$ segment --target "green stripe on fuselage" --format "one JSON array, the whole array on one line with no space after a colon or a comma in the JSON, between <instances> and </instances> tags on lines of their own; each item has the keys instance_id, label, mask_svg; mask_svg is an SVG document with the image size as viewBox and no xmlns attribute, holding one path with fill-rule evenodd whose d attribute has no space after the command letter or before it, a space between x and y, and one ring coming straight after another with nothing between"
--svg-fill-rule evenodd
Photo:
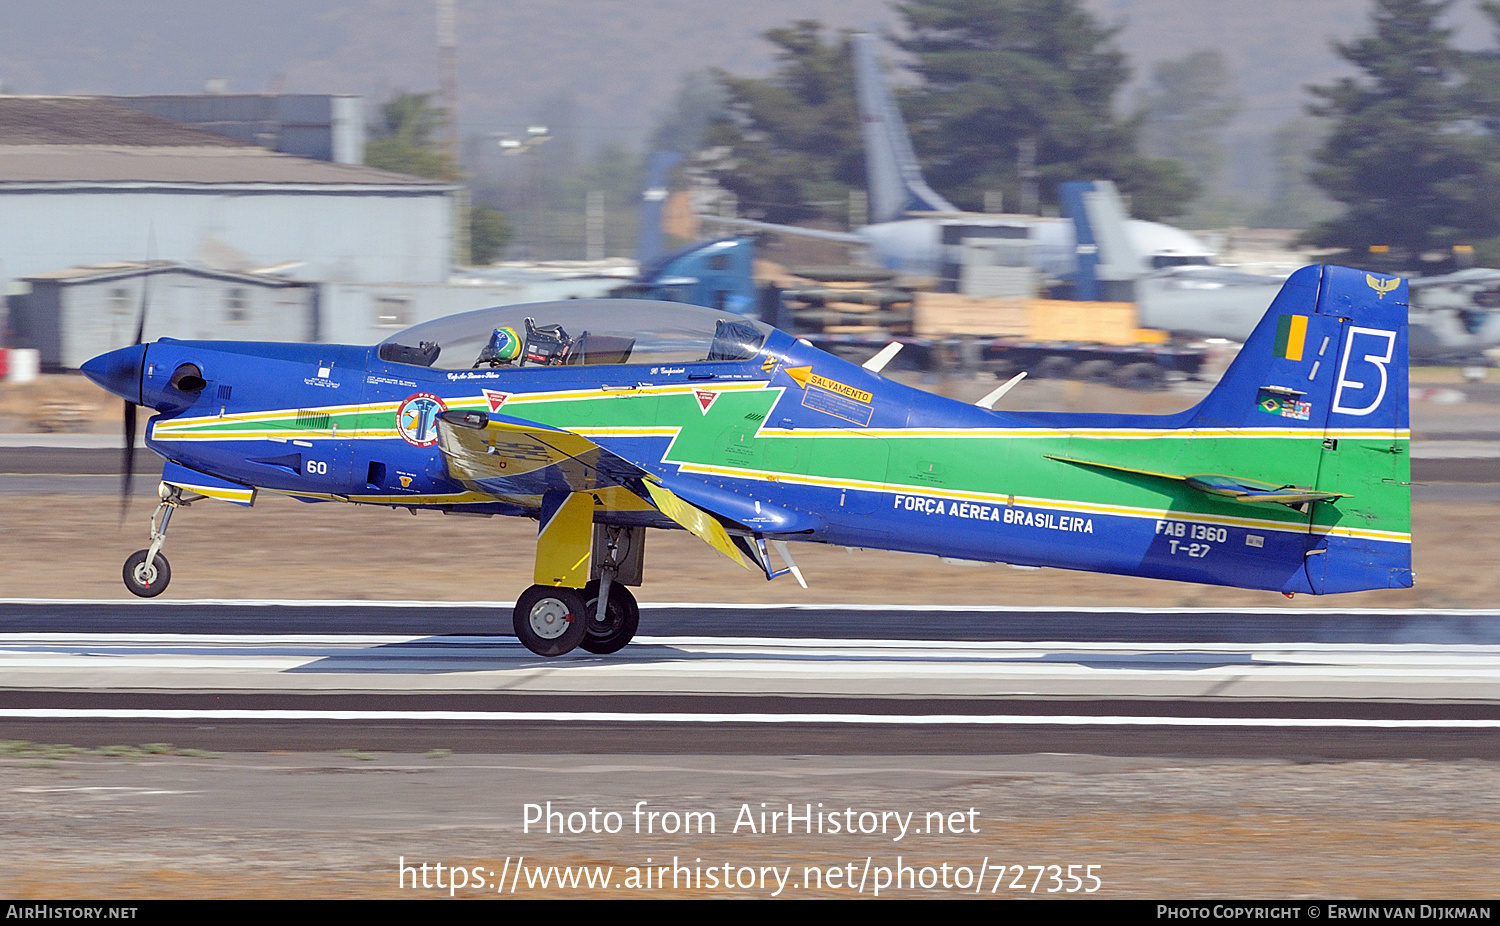
<instances>
[{"instance_id":1,"label":"green stripe on fuselage","mask_svg":"<svg viewBox=\"0 0 1500 926\"><path fill-rule=\"evenodd\" d=\"M580 429L602 443L635 429L676 430L663 461L688 469L807 484L875 489L910 494L1030 498L1167 513L1258 520L1306 530L1310 516L1283 505L1238 503L1144 475L1088 468L1046 458L1061 456L1172 474L1226 474L1275 485L1297 485L1347 493L1351 498L1312 505L1313 524L1410 534L1408 438L1340 437L1335 457L1324 451L1322 432L1312 430L1296 436L1235 436L1235 432L1164 431L1148 437L1091 436L1089 430L1026 430L1023 437L992 434L848 430L809 432L779 429L773 409L783 387L722 390L706 415L691 391L645 390L551 397L515 395L501 412L558 428ZM295 408L274 418L240 421L209 418L177 422L161 439L213 434L220 439L271 428L297 429ZM341 437L394 429L394 406L386 403L331 415ZM451 408L484 408L483 397L446 399ZM1155 419L1141 418L1137 426L1148 429Z\"/></svg>"}]
</instances>

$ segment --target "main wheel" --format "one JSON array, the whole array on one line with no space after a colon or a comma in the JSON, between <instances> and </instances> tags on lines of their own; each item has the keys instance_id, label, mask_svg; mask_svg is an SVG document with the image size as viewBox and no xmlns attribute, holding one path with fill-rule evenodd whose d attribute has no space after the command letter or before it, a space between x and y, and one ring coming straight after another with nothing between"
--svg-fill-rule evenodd
<instances>
[{"instance_id":1,"label":"main wheel","mask_svg":"<svg viewBox=\"0 0 1500 926\"><path fill-rule=\"evenodd\" d=\"M588 633L585 606L582 593L577 589L534 585L526 590L518 600L513 613L513 624L516 635L529 650L541 656L559 656L571 651L581 643Z\"/></svg>"},{"instance_id":2,"label":"main wheel","mask_svg":"<svg viewBox=\"0 0 1500 926\"><path fill-rule=\"evenodd\" d=\"M639 622L639 606L626 586L616 583L611 584L605 618L602 622L595 619L600 583L596 580L590 582L583 591L587 629L588 633L579 645L588 652L599 655L617 652L629 643L637 631Z\"/></svg>"},{"instance_id":3,"label":"main wheel","mask_svg":"<svg viewBox=\"0 0 1500 926\"><path fill-rule=\"evenodd\" d=\"M1073 375L1075 367L1074 362L1066 357L1054 355L1042 358L1035 366L1033 374L1037 379L1068 379Z\"/></svg>"},{"instance_id":4,"label":"main wheel","mask_svg":"<svg viewBox=\"0 0 1500 926\"><path fill-rule=\"evenodd\" d=\"M1165 381L1165 374L1161 367L1153 363L1136 363L1125 366L1114 373L1115 386L1122 388L1140 391L1154 391L1162 388Z\"/></svg>"},{"instance_id":5,"label":"main wheel","mask_svg":"<svg viewBox=\"0 0 1500 926\"><path fill-rule=\"evenodd\" d=\"M1108 360L1097 359L1085 361L1079 364L1076 373L1077 378L1083 381L1098 384L1108 384L1113 378L1115 371L1115 364Z\"/></svg>"},{"instance_id":6,"label":"main wheel","mask_svg":"<svg viewBox=\"0 0 1500 926\"><path fill-rule=\"evenodd\" d=\"M139 550L132 554L125 562L123 569L124 584L131 593L140 597L153 597L162 593L168 586L170 579L170 568L166 557L158 552L150 565L146 564L149 550Z\"/></svg>"}]
</instances>

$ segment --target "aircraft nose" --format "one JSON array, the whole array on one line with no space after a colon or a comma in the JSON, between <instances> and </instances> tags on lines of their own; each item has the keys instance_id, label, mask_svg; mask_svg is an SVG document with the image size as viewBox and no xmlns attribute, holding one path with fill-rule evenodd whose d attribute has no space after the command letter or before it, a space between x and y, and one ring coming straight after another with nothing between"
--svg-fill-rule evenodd
<instances>
[{"instance_id":1,"label":"aircraft nose","mask_svg":"<svg viewBox=\"0 0 1500 926\"><path fill-rule=\"evenodd\" d=\"M108 352L90 359L82 365L81 370L88 378L104 389L125 399L140 404L142 372L147 345L139 344Z\"/></svg>"}]
</instances>

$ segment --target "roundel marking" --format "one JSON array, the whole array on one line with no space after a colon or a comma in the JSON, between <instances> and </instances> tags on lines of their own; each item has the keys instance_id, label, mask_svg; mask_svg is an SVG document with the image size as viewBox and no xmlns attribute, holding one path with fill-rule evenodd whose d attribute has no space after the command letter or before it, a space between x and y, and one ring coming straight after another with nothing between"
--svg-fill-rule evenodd
<instances>
[{"instance_id":1,"label":"roundel marking","mask_svg":"<svg viewBox=\"0 0 1500 926\"><path fill-rule=\"evenodd\" d=\"M396 411L396 427L402 438L409 444L420 447L434 446L438 442L437 416L448 409L441 397L427 393L418 393L410 396L403 401Z\"/></svg>"}]
</instances>

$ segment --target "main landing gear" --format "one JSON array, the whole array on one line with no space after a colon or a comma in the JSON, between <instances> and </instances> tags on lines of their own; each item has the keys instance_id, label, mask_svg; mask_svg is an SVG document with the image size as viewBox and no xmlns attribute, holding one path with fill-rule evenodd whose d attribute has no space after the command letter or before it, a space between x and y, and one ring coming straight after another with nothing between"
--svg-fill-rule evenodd
<instances>
[{"instance_id":1,"label":"main landing gear","mask_svg":"<svg viewBox=\"0 0 1500 926\"><path fill-rule=\"evenodd\" d=\"M186 507L190 502L184 499L179 488L163 482L159 486L158 493L161 501L152 516L149 548L135 552L128 557L123 567L123 579L128 591L139 597L154 597L164 592L170 581L170 567L166 557L160 551L166 540L166 532L173 512L178 506Z\"/></svg>"},{"instance_id":2,"label":"main landing gear","mask_svg":"<svg viewBox=\"0 0 1500 926\"><path fill-rule=\"evenodd\" d=\"M513 626L518 639L532 652L542 656L559 656L578 648L597 655L611 654L625 647L638 631L640 608L626 584L640 584L645 528L623 528L584 521L582 542L588 565L570 581L582 581L592 571L598 576L579 588L556 584L534 584L519 597L513 613Z\"/></svg>"},{"instance_id":3,"label":"main landing gear","mask_svg":"<svg viewBox=\"0 0 1500 926\"><path fill-rule=\"evenodd\" d=\"M624 585L614 584L609 591L602 619L599 615L599 581L593 581L583 590L537 585L530 586L518 599L513 614L513 625L517 638L533 653L543 656L559 656L579 647L598 656L613 653L627 645L635 634L639 621L639 608L634 597Z\"/></svg>"}]
</instances>

